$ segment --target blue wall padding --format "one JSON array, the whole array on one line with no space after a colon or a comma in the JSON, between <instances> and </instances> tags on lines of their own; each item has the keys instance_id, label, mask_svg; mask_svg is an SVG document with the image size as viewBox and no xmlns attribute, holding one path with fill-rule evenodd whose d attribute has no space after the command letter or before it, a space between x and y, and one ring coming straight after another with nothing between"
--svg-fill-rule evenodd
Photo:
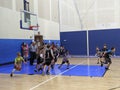
<instances>
[{"instance_id":1,"label":"blue wall padding","mask_svg":"<svg viewBox=\"0 0 120 90\"><path fill-rule=\"evenodd\" d=\"M120 55L120 29L106 29L104 30L91 30L88 32L89 34L88 33L89 37L89 51L90 55L95 55L96 51L96 49L95 51L96 47L97 45L100 49L103 48L104 43L105 44L107 44L109 50L112 46L116 47L116 50L115 55ZM86 36L86 32L84 31L76 31L72 32L61 32L60 35L62 45L66 47L70 52L71 54L76 55L86 55L87 51L87 45Z\"/></svg>"},{"instance_id":2,"label":"blue wall padding","mask_svg":"<svg viewBox=\"0 0 120 90\"><path fill-rule=\"evenodd\" d=\"M9 62L13 62L16 56L16 53L21 51L21 44L24 42L30 45L30 43L33 41L30 39L0 39L0 64L9 63ZM45 43L48 43L50 41L52 43L53 41L56 45L56 42L59 46L60 44L60 40L48 40L44 40Z\"/></svg>"},{"instance_id":3,"label":"blue wall padding","mask_svg":"<svg viewBox=\"0 0 120 90\"><path fill-rule=\"evenodd\" d=\"M94 31L96 30L92 31L89 31L89 39L90 51L90 55L94 55L96 51L95 50L96 46L101 47L99 48L103 48L103 45L106 44L107 44L109 50L112 46L116 47L116 52L115 53L116 55L120 55L120 29L111 29L109 30L100 30Z\"/></svg>"},{"instance_id":4,"label":"blue wall padding","mask_svg":"<svg viewBox=\"0 0 120 90\"><path fill-rule=\"evenodd\" d=\"M16 58L16 53L21 51L21 45L24 41L25 42L29 44L30 44L32 40L18 39L0 39L0 64L6 63L14 61L15 56Z\"/></svg>"},{"instance_id":5,"label":"blue wall padding","mask_svg":"<svg viewBox=\"0 0 120 90\"><path fill-rule=\"evenodd\" d=\"M61 32L60 35L61 43L64 47L65 45L65 49L66 48L69 50L70 54L75 55L87 55L87 44L86 31L83 31L79 32L81 31L77 31L75 32Z\"/></svg>"}]
</instances>

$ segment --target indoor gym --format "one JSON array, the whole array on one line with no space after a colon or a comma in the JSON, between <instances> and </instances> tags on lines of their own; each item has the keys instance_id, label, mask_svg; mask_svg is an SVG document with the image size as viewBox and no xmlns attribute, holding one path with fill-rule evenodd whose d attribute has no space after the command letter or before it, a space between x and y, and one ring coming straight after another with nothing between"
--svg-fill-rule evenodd
<instances>
[{"instance_id":1,"label":"indoor gym","mask_svg":"<svg viewBox=\"0 0 120 90\"><path fill-rule=\"evenodd\" d=\"M53 90L68 90L66 89L73 90L120 90L120 70L119 66L120 60L119 54L120 56L120 39L119 41L120 35L119 36L120 30L120 0L0 0L0 48L0 81L1 79L0 86L0 90L48 90L46 89ZM16 57L16 53L21 51L21 47L23 42L30 46L31 42L40 42L40 46L43 43L51 44L54 43L58 47L61 45L65 47L70 53L69 60L70 64L68 69L66 69L67 65L68 64L64 64L60 69L58 67L62 61L63 57L59 57L54 67L54 69L50 69L50 75L42 75L42 72L35 72L34 70L36 67L36 61L35 59L32 66L30 64L29 58L26 64L22 63L22 71L16 71L12 77L10 77L10 73L14 67L14 61ZM116 50L113 56L111 57L112 63L109 70L106 70L106 63L101 68L101 64L97 64L96 47L102 49L105 44L109 50L110 48L115 46Z\"/></svg>"}]
</instances>

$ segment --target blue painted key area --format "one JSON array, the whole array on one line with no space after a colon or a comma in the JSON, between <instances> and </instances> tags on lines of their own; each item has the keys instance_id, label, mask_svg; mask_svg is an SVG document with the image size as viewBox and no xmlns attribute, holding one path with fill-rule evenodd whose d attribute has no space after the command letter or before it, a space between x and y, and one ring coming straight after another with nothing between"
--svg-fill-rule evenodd
<instances>
[{"instance_id":1,"label":"blue painted key area","mask_svg":"<svg viewBox=\"0 0 120 90\"><path fill-rule=\"evenodd\" d=\"M58 68L59 64L56 64L53 70L51 68L50 73L50 75L56 75L71 76L83 76L98 77L103 77L106 71L104 66L102 67L99 65L89 65L91 66L87 65L70 65L69 69L65 69L67 68L67 65L63 65L60 69ZM36 72L34 72L35 68L35 65L31 66L30 67L29 63L27 64L23 64L22 66L22 70L20 71L16 71L15 74L25 74L29 75L42 74L42 71ZM14 66L15 65L12 64L8 65L0 66L0 73L6 74L10 74Z\"/></svg>"}]
</instances>

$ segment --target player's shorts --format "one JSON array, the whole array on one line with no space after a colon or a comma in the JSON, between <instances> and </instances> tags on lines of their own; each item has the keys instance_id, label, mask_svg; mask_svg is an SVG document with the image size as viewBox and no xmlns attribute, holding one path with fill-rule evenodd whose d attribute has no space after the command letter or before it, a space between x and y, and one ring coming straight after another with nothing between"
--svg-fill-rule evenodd
<instances>
[{"instance_id":1,"label":"player's shorts","mask_svg":"<svg viewBox=\"0 0 120 90\"><path fill-rule=\"evenodd\" d=\"M103 57L102 54L97 54L98 59L99 58L102 58Z\"/></svg>"},{"instance_id":2,"label":"player's shorts","mask_svg":"<svg viewBox=\"0 0 120 90\"><path fill-rule=\"evenodd\" d=\"M39 57L38 56L37 63L38 64L39 64L43 62L43 58Z\"/></svg>"},{"instance_id":3,"label":"player's shorts","mask_svg":"<svg viewBox=\"0 0 120 90\"><path fill-rule=\"evenodd\" d=\"M46 59L44 64L42 65L46 65L49 66L51 63L52 59L50 58L48 59Z\"/></svg>"},{"instance_id":4,"label":"player's shorts","mask_svg":"<svg viewBox=\"0 0 120 90\"><path fill-rule=\"evenodd\" d=\"M63 59L62 64L67 63L69 63L69 60L65 59Z\"/></svg>"},{"instance_id":5,"label":"player's shorts","mask_svg":"<svg viewBox=\"0 0 120 90\"><path fill-rule=\"evenodd\" d=\"M110 65L112 63L111 58L105 58L106 62L108 63L109 61Z\"/></svg>"},{"instance_id":6,"label":"player's shorts","mask_svg":"<svg viewBox=\"0 0 120 90\"><path fill-rule=\"evenodd\" d=\"M21 70L21 65L17 64L19 65L14 65L14 68L19 71Z\"/></svg>"}]
</instances>

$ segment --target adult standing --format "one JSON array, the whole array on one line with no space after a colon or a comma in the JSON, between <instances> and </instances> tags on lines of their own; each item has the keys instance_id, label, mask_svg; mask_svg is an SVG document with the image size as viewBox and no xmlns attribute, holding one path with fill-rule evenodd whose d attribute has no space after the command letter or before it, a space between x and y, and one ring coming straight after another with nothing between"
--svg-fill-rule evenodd
<instances>
[{"instance_id":1,"label":"adult standing","mask_svg":"<svg viewBox=\"0 0 120 90\"><path fill-rule=\"evenodd\" d=\"M36 58L37 47L35 43L36 42L32 42L32 44L30 46L30 65L33 65L33 63Z\"/></svg>"}]
</instances>

